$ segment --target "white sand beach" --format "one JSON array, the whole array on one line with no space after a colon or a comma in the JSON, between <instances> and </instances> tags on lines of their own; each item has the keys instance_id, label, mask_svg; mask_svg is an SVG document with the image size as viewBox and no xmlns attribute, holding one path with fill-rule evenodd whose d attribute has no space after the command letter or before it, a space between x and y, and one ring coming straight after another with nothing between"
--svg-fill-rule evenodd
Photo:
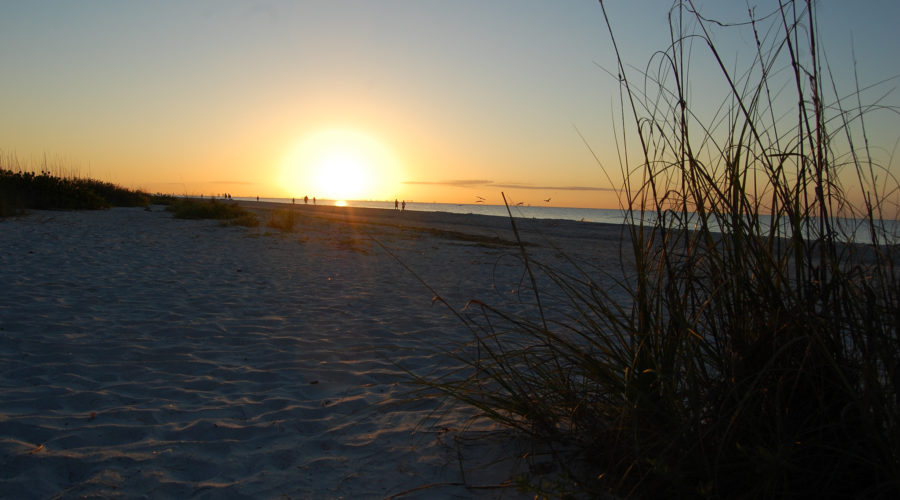
<instances>
[{"instance_id":1,"label":"white sand beach","mask_svg":"<svg viewBox=\"0 0 900 500\"><path fill-rule=\"evenodd\" d=\"M518 452L499 434L468 425L467 411L442 412L440 421L430 417L435 402L407 402L412 387L406 370L423 374L453 366L445 352L465 342L472 335L385 247L460 310L470 298L515 305L524 286L518 248L492 242L491 237L514 240L508 221L497 217L325 207L296 207L304 214L294 232L283 233L271 228L222 227L217 221L176 220L161 207L82 212L42 211L0 221L0 497L13 498L519 498L515 488L501 486L525 466L521 461L492 462ZM603 265L617 266L619 227L563 221L542 221L533 223L556 244ZM553 249L528 232L536 253L551 256Z\"/></svg>"}]
</instances>

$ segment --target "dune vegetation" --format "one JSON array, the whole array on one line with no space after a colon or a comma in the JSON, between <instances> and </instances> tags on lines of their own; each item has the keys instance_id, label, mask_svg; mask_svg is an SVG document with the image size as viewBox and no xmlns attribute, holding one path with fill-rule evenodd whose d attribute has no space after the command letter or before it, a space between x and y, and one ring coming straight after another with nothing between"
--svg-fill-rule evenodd
<instances>
[{"instance_id":1,"label":"dune vegetation","mask_svg":"<svg viewBox=\"0 0 900 500\"><path fill-rule=\"evenodd\" d=\"M6 165L0 165L0 218L17 214L29 209L101 209L116 206L144 206L150 203L150 195L141 191L122 188L111 183L70 175L54 174L48 169L43 169L38 173L18 169L6 168Z\"/></svg>"},{"instance_id":2,"label":"dune vegetation","mask_svg":"<svg viewBox=\"0 0 900 500\"><path fill-rule=\"evenodd\" d=\"M21 168L15 159L8 159L5 164L0 164L0 217L24 214L28 209L43 210L93 210L114 207L148 207L152 204L165 205L175 218L190 219L217 219L228 225L256 227L259 223L254 214L235 203L225 202L214 199L200 199L159 194L151 195L140 190L133 190L110 183L83 177L73 173L65 174L60 167L51 168L44 163L39 173Z\"/></svg>"},{"instance_id":3,"label":"dune vegetation","mask_svg":"<svg viewBox=\"0 0 900 500\"><path fill-rule=\"evenodd\" d=\"M621 94L617 125L626 224L620 277L545 266L521 252L535 297L529 312L510 311L474 300L459 317L471 327L474 341L454 354L464 367L454 374L419 378L423 396L473 406L483 416L527 437L535 445L528 459L552 460L551 474L530 474L520 479L529 489L551 497L613 495L644 498L778 498L793 497L896 498L900 493L900 276L895 234L881 221L896 218L897 178L871 154L865 128L870 114L893 108L865 105L859 85L844 96L836 89L821 48L813 2L785 1L771 13L735 26L704 18L688 0L670 10L671 42L643 66L622 61L610 72L618 81ZM740 30L756 42L756 57L748 67L732 67L715 42ZM708 93L691 90L700 81L716 80L727 89L724 99L710 108ZM614 44L616 27L600 2ZM551 295L564 297L562 303L540 299Z\"/></svg>"},{"instance_id":4,"label":"dune vegetation","mask_svg":"<svg viewBox=\"0 0 900 500\"><path fill-rule=\"evenodd\" d=\"M266 222L267 227L273 228L283 232L292 232L299 221L300 217L296 210L292 208L287 208L283 209L276 209L271 211Z\"/></svg>"},{"instance_id":5,"label":"dune vegetation","mask_svg":"<svg viewBox=\"0 0 900 500\"><path fill-rule=\"evenodd\" d=\"M172 213L174 218L187 219L213 219L220 220L225 225L235 225L249 227L255 227L259 225L258 218L252 212L233 202L221 201L214 198L204 199L186 198L172 198L166 201L166 210Z\"/></svg>"}]
</instances>

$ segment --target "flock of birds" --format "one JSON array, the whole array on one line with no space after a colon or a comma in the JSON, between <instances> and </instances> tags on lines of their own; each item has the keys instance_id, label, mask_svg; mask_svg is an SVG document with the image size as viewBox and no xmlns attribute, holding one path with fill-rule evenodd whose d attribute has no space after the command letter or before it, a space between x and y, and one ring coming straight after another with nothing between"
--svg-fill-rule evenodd
<instances>
[{"instance_id":1,"label":"flock of birds","mask_svg":"<svg viewBox=\"0 0 900 500\"><path fill-rule=\"evenodd\" d=\"M485 198L480 196L476 195L476 199L475 203L483 203L485 202ZM547 199L543 200L544 202L548 203L552 200L549 196ZM519 202L515 205L517 206L521 206L525 203L523 202Z\"/></svg>"}]
</instances>

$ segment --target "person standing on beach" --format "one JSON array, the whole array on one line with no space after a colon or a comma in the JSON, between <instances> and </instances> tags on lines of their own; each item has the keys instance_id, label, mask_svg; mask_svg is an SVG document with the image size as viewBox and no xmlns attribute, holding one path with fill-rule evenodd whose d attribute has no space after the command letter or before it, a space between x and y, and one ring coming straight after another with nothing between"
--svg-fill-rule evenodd
<instances>
[{"instance_id":1,"label":"person standing on beach","mask_svg":"<svg viewBox=\"0 0 900 500\"><path fill-rule=\"evenodd\" d=\"M399 206L399 203L397 199L395 199L395 210L397 210Z\"/></svg>"},{"instance_id":2,"label":"person standing on beach","mask_svg":"<svg viewBox=\"0 0 900 500\"><path fill-rule=\"evenodd\" d=\"M406 203L405 199L404 201L403 199L401 206L401 211L405 211Z\"/></svg>"},{"instance_id":3,"label":"person standing on beach","mask_svg":"<svg viewBox=\"0 0 900 500\"><path fill-rule=\"evenodd\" d=\"M304 204L308 204L309 198L307 194L305 197L304 195Z\"/></svg>"}]
</instances>

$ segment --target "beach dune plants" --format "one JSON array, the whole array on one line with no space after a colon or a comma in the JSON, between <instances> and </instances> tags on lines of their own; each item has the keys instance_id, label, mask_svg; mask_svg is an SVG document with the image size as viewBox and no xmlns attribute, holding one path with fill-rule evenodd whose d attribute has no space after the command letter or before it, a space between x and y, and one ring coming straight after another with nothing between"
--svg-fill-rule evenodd
<instances>
[{"instance_id":1,"label":"beach dune plants","mask_svg":"<svg viewBox=\"0 0 900 500\"><path fill-rule=\"evenodd\" d=\"M864 105L859 84L848 97L839 95L820 48L814 1L781 1L769 12L734 25L706 19L689 0L675 3L669 13L671 44L638 71L620 58L615 73L621 92L617 129L626 219L621 276L600 276L582 266L548 267L522 254L531 281L536 298L532 313L514 313L474 300L460 316L473 330L473 344L455 354L463 367L455 373L419 379L425 394L473 405L484 416L529 436L558 472L551 477L523 477L525 485L549 495L613 493L620 496L690 498L840 497L895 498L900 492L900 276L895 234L888 220L896 218L898 181L870 150L865 127L870 114L890 107ZM741 29L756 44L755 57L737 70L720 53L715 40ZM725 90L720 104L694 99L691 90L697 79L716 80ZM600 7L618 55L614 25L601 0ZM691 66L707 68L698 76Z\"/></svg>"},{"instance_id":2,"label":"beach dune plants","mask_svg":"<svg viewBox=\"0 0 900 500\"><path fill-rule=\"evenodd\" d=\"M292 232L301 218L297 211L292 207L290 208L272 210L266 223L267 226L277 229L283 232Z\"/></svg>"},{"instance_id":3,"label":"beach dune plants","mask_svg":"<svg viewBox=\"0 0 900 500\"><path fill-rule=\"evenodd\" d=\"M27 209L100 209L115 206L147 206L151 197L142 191L128 189L109 183L93 179L59 175L53 173L46 169L39 173L3 168L0 164L0 215L5 216L12 215Z\"/></svg>"},{"instance_id":4,"label":"beach dune plants","mask_svg":"<svg viewBox=\"0 0 900 500\"><path fill-rule=\"evenodd\" d=\"M166 210L172 213L174 218L187 219L214 219L222 221L226 225L237 225L249 227L255 227L260 224L256 215L236 203L221 201L214 199L185 198L167 199Z\"/></svg>"}]
</instances>

